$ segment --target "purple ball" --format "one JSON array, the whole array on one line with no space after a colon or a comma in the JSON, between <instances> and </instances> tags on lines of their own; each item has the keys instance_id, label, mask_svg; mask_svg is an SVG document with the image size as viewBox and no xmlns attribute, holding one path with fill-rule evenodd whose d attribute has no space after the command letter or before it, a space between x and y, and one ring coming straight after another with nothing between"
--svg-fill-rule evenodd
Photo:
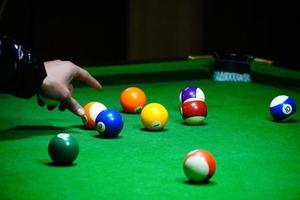
<instances>
[{"instance_id":1,"label":"purple ball","mask_svg":"<svg viewBox=\"0 0 300 200\"><path fill-rule=\"evenodd\" d=\"M195 99L203 101L205 101L205 96L203 91L199 88L195 86L189 86L185 88L180 92L179 99L179 100L181 104L190 99Z\"/></svg>"}]
</instances>

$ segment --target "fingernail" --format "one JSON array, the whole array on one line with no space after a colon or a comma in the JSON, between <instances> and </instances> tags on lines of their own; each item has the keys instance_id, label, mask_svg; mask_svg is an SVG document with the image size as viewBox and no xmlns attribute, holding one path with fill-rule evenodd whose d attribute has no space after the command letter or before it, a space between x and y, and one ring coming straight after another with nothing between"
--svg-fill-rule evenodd
<instances>
[{"instance_id":1,"label":"fingernail","mask_svg":"<svg viewBox=\"0 0 300 200\"><path fill-rule=\"evenodd\" d=\"M84 116L85 114L85 112L83 108L79 108L77 111L77 112L80 116Z\"/></svg>"}]
</instances>

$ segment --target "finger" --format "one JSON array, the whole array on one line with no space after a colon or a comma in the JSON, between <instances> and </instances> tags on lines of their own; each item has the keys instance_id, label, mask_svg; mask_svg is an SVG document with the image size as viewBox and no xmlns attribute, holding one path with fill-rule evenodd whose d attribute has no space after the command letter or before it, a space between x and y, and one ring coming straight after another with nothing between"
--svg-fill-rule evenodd
<instances>
[{"instance_id":1,"label":"finger","mask_svg":"<svg viewBox=\"0 0 300 200\"><path fill-rule=\"evenodd\" d=\"M74 87L73 86L72 84L69 84L68 88L70 92L71 95L73 92Z\"/></svg>"},{"instance_id":2,"label":"finger","mask_svg":"<svg viewBox=\"0 0 300 200\"><path fill-rule=\"evenodd\" d=\"M72 97L69 97L71 98L65 100L63 103L65 107L73 113L81 117L84 117L85 113L84 110L80 104Z\"/></svg>"},{"instance_id":3,"label":"finger","mask_svg":"<svg viewBox=\"0 0 300 200\"><path fill-rule=\"evenodd\" d=\"M81 81L91 87L95 89L99 89L102 88L101 84L92 76L85 70L79 67L78 66L78 70L77 73L74 78Z\"/></svg>"},{"instance_id":4,"label":"finger","mask_svg":"<svg viewBox=\"0 0 300 200\"><path fill-rule=\"evenodd\" d=\"M41 99L39 94L36 95L37 99L38 105L42 107L45 106L45 102Z\"/></svg>"},{"instance_id":5,"label":"finger","mask_svg":"<svg viewBox=\"0 0 300 200\"><path fill-rule=\"evenodd\" d=\"M41 105L45 105L45 104L47 105L56 106L60 104L61 103L57 100L45 97L39 93L40 94L37 94L38 101L39 101Z\"/></svg>"}]
</instances>

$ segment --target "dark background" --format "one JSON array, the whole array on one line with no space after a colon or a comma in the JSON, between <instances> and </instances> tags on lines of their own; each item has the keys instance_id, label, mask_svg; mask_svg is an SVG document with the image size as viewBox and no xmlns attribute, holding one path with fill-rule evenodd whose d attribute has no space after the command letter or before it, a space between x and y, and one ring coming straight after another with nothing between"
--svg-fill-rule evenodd
<instances>
[{"instance_id":1,"label":"dark background","mask_svg":"<svg viewBox=\"0 0 300 200\"><path fill-rule=\"evenodd\" d=\"M65 60L70 60L81 66L90 66L148 60L180 58L190 55L205 55L220 51L242 53L273 60L279 65L300 70L300 62L298 58L299 34L298 28L299 18L296 3L287 1L281 2L274 1L271 3L266 1L250 0L239 1L235 0L220 1L214 0L167 0L163 1L155 0L126 0L94 1L87 0L82 2L50 0L41 1L33 0L0 0L0 34L10 36L20 41L30 48L44 60L60 59Z\"/></svg>"}]
</instances>

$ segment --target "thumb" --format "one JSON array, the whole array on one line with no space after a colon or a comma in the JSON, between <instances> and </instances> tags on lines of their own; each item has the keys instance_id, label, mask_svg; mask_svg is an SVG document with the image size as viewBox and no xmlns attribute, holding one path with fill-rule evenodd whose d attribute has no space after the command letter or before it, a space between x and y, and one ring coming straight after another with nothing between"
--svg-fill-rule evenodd
<instances>
[{"instance_id":1,"label":"thumb","mask_svg":"<svg viewBox=\"0 0 300 200\"><path fill-rule=\"evenodd\" d=\"M82 106L71 96L71 97L65 100L64 101L63 103L65 107L66 108L72 112L73 113L81 117L84 117L85 113L85 112Z\"/></svg>"}]
</instances>

